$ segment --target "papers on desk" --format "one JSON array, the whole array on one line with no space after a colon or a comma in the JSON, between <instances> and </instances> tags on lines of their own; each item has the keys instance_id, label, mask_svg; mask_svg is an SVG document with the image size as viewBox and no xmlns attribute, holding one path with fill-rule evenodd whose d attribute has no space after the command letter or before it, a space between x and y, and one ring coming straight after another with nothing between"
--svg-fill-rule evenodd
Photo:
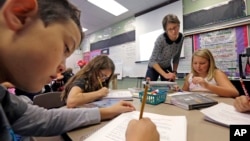
<instances>
[{"instance_id":1,"label":"papers on desk","mask_svg":"<svg viewBox=\"0 0 250 141\"><path fill-rule=\"evenodd\" d=\"M206 120L219 124L226 126L233 125L245 125L250 124L250 113L243 113L237 112L233 106L224 103L220 103L216 105L205 109L202 109L201 111L205 116L205 120Z\"/></svg>"},{"instance_id":2,"label":"papers on desk","mask_svg":"<svg viewBox=\"0 0 250 141\"><path fill-rule=\"evenodd\" d=\"M176 85L177 83L178 82L164 81L149 81L149 85L162 86L172 85ZM143 81L142 84L146 84L146 81Z\"/></svg>"},{"instance_id":3,"label":"papers on desk","mask_svg":"<svg viewBox=\"0 0 250 141\"><path fill-rule=\"evenodd\" d=\"M121 100L119 99L102 99L100 100L99 100L89 103L83 105L83 107L88 108L92 108L96 107L101 108L109 107L119 102Z\"/></svg>"},{"instance_id":4,"label":"papers on desk","mask_svg":"<svg viewBox=\"0 0 250 141\"><path fill-rule=\"evenodd\" d=\"M133 100L133 96L131 92L128 90L110 90L109 94L105 97L102 99L112 99L127 100Z\"/></svg>"},{"instance_id":5,"label":"papers on desk","mask_svg":"<svg viewBox=\"0 0 250 141\"><path fill-rule=\"evenodd\" d=\"M127 90L128 91L124 90L110 90L109 94L105 97L99 100L89 103L83 105L83 107L88 108L98 107L100 108L109 107L117 103L121 100L133 100L133 96L131 92Z\"/></svg>"},{"instance_id":6,"label":"papers on desk","mask_svg":"<svg viewBox=\"0 0 250 141\"><path fill-rule=\"evenodd\" d=\"M148 117L156 124L158 132L159 132L161 141L186 141L187 139L187 124L186 117L184 116L169 116L150 113L148 113L144 112L143 117ZM83 141L98 141L102 140L107 141L125 141L125 134L127 127L128 124L131 119L138 119L139 115L139 111L132 111L134 112L124 113L120 115L111 121L106 125L90 136L85 140Z\"/></svg>"}]
</instances>

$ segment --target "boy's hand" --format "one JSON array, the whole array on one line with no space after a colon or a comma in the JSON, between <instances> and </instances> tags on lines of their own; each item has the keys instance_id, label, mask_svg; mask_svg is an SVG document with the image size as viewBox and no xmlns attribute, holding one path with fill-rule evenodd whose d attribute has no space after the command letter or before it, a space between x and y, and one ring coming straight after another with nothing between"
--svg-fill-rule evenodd
<instances>
[{"instance_id":1,"label":"boy's hand","mask_svg":"<svg viewBox=\"0 0 250 141\"><path fill-rule=\"evenodd\" d=\"M126 134L126 141L159 141L159 134L156 128L156 125L148 118L143 118L140 120L136 120L134 119L130 121L127 127Z\"/></svg>"}]
</instances>

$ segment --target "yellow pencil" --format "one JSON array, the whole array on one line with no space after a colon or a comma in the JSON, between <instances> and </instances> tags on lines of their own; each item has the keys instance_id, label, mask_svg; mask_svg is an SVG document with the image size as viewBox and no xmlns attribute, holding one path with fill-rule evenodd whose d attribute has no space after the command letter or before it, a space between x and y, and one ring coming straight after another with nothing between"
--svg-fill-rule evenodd
<instances>
[{"instance_id":1,"label":"yellow pencil","mask_svg":"<svg viewBox=\"0 0 250 141\"><path fill-rule=\"evenodd\" d=\"M101 87L103 87L101 79L98 77L98 81L99 81Z\"/></svg>"},{"instance_id":2,"label":"yellow pencil","mask_svg":"<svg viewBox=\"0 0 250 141\"><path fill-rule=\"evenodd\" d=\"M142 101L141 106L139 119L141 119L143 115L144 108L146 101L147 97L148 85L148 80L146 83L144 92Z\"/></svg>"}]
</instances>

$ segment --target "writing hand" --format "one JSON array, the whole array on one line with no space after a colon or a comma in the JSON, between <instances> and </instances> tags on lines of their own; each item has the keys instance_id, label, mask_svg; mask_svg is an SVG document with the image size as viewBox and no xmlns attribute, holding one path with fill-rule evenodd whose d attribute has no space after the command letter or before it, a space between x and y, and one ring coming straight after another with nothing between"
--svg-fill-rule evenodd
<instances>
[{"instance_id":1,"label":"writing hand","mask_svg":"<svg viewBox=\"0 0 250 141\"><path fill-rule=\"evenodd\" d=\"M166 73L164 76L165 79L170 79L168 80L172 81L170 80L175 81L176 76L175 73L174 73L168 72L170 73Z\"/></svg>"},{"instance_id":2,"label":"writing hand","mask_svg":"<svg viewBox=\"0 0 250 141\"><path fill-rule=\"evenodd\" d=\"M126 134L126 141L159 141L159 134L156 128L156 125L148 118L143 118L139 120L136 120L134 119L130 121L127 127Z\"/></svg>"},{"instance_id":3,"label":"writing hand","mask_svg":"<svg viewBox=\"0 0 250 141\"><path fill-rule=\"evenodd\" d=\"M244 95L238 97L236 97L234 102L234 106L237 111L242 112L246 112L250 111L250 104L249 97L248 97Z\"/></svg>"},{"instance_id":4,"label":"writing hand","mask_svg":"<svg viewBox=\"0 0 250 141\"><path fill-rule=\"evenodd\" d=\"M109 91L110 90L106 87L102 87L102 88L98 90L98 92L100 95L100 97L104 97L108 95Z\"/></svg>"}]
</instances>

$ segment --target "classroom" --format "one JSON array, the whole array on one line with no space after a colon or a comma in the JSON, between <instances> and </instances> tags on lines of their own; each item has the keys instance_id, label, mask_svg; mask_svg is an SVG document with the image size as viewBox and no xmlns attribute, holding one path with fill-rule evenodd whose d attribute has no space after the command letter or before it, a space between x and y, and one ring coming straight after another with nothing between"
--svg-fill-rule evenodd
<instances>
[{"instance_id":1,"label":"classroom","mask_svg":"<svg viewBox=\"0 0 250 141\"><path fill-rule=\"evenodd\" d=\"M81 46L67 61L68 66L71 66L76 71L79 69L75 62L82 59L87 62L93 57L100 54L106 54L114 61L116 68L115 72L117 77L116 84L111 83L110 86L116 89L143 89L142 83L145 79L146 69L148 64L148 60L152 51L156 37L163 32L160 24L163 16L167 13L173 13L179 16L179 18L182 24L180 30L185 36L180 60L177 72L177 77L176 81L179 86L182 87L186 76L191 70L191 58L194 51L200 48L209 48L214 55L217 67L227 74L228 77L232 83L237 89L241 95L244 95L244 91L240 82L239 77L242 77L246 85L249 85L249 80L245 71L248 57L246 49L249 47L249 24L250 0L170 0L167 2L163 2L152 8L139 12L132 16L108 26L106 26L98 30L91 33L86 32L87 34L84 42ZM213 139L225 140L227 139L221 136ZM149 46L150 49L142 49ZM156 113L164 113L163 111L159 111ZM73 138L76 133L72 133ZM249 91L249 87L245 89ZM232 100L228 103L232 104ZM189 136L188 140L192 140ZM197 136L192 139L197 138Z\"/></svg>"},{"instance_id":2,"label":"classroom","mask_svg":"<svg viewBox=\"0 0 250 141\"><path fill-rule=\"evenodd\" d=\"M35 93L35 88L31 94L32 83L29 89L15 84L12 78L1 83L0 90L7 104L1 101L0 112L3 116L8 130L8 138L16 140L29 138L33 141L94 141L98 140L113 141L135 140L156 141L224 141L249 140L250 134L250 99L249 95L250 89L250 36L249 32L250 24L250 0L135 0L131 1L115 0L106 1L100 0L102 3L114 1L124 6L116 5L109 9L101 8L93 4L99 0L68 0L81 11L81 18L77 17L79 12L67 2L57 1L59 8L53 11L58 14L60 10L69 8L68 12L69 20L75 22L61 22L62 27L69 27L70 31L66 33L65 29L54 27L63 34L64 46L63 56L60 63L57 67L57 75L50 76L48 83L39 92ZM12 124L9 118L9 104L15 108L11 113L19 108L23 109ZM84 34L84 40L76 50L71 52L73 43L75 49L81 27ZM12 21L7 10L12 8L10 2L1 10L8 13L0 19L1 25L5 19ZM24 129L13 126L23 120L22 124L28 122ZM109 11L116 9L123 10L124 13L114 14ZM14 30L21 22L11 27L6 27L6 31ZM35 3L31 16L36 15ZM37 121L43 113L45 115L41 122ZM32 21L26 20L24 15L24 23ZM173 18L171 22L167 21L169 17ZM12 105L12 98L16 103ZM22 106L16 108L17 103ZM23 19L17 16L18 21ZM52 2L46 0L46 4ZM0 136L0 140L6 137ZM43 1L38 1L43 5ZM45 59L48 63L50 59Z\"/></svg>"},{"instance_id":3,"label":"classroom","mask_svg":"<svg viewBox=\"0 0 250 141\"><path fill-rule=\"evenodd\" d=\"M182 53L177 72L178 72L178 77L177 81L181 87L182 86L185 75L190 72L190 65L192 53L196 49L204 47L205 39L207 42L208 46L212 46L212 52L215 56L217 66L230 76L239 76L240 69L238 62L238 55L245 52L245 48L247 48L249 38L248 34L249 26L248 14L249 8L249 0L243 0L245 7L243 7L239 14L243 14L242 16L232 15L236 17L230 17L230 12L224 10L228 8L220 8L223 6L227 5L228 0L213 0L209 1L193 0L186 0L180 1L170 0L150 9L143 13L137 13L137 15L130 17L111 25L105 27L90 34L86 31L87 34L84 41L79 50L76 50L74 54L67 60L67 66L72 67L74 72L78 71L79 69L76 62L81 59L88 61L89 59L98 54L104 53L108 53L110 58L115 62L116 68L116 72L118 75L117 87L120 89L137 87L141 87L140 83L144 79L149 58L151 54L156 34L162 33L160 24L164 13L173 12L182 17L179 17L180 21L186 25L181 25L180 32L183 32L185 37ZM243 31L242 39L238 39L238 43L242 41L237 50L234 50L235 46L232 42L231 34L226 34L222 37L219 36L223 32L225 33L234 32L233 30L239 32ZM242 69L243 71L245 69L246 57L242 57L243 62ZM216 41L208 37L213 34L214 39L220 39L225 41ZM223 12L216 17L210 13ZM192 18L199 16L200 23L193 19ZM150 46L148 50L143 49L144 44ZM219 46L212 45L215 41ZM148 42L138 42L143 39ZM222 16L227 16L227 19L220 17ZM208 21L206 20L210 20L210 23L203 23ZM240 88L237 82L234 84ZM208 8L213 9L205 12ZM228 48L222 47L227 44ZM146 20L153 18L156 20ZM242 38L238 34L237 38ZM230 36L231 40L226 40ZM140 24L140 27L135 25ZM204 42L199 41L204 39ZM205 17L204 14L208 14Z\"/></svg>"}]
</instances>

